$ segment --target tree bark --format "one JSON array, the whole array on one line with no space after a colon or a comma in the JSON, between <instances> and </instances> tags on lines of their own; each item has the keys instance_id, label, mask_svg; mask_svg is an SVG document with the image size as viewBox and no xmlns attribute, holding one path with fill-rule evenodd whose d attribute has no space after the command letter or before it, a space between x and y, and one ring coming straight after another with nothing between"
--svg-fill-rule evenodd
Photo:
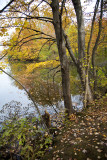
<instances>
[{"instance_id":1,"label":"tree bark","mask_svg":"<svg viewBox=\"0 0 107 160\"><path fill-rule=\"evenodd\" d=\"M97 84L97 76L95 62L95 54L97 49L101 34L102 28L102 24L103 10L103 2L104 4L103 0L101 0L101 7L100 11L99 24L99 29L95 44L93 48L92 55L92 60L93 72L94 86L94 97L96 98Z\"/></svg>"},{"instance_id":2,"label":"tree bark","mask_svg":"<svg viewBox=\"0 0 107 160\"><path fill-rule=\"evenodd\" d=\"M80 76L82 86L84 93L84 104L85 108L88 102L90 103L93 101L93 97L91 89L89 83L89 79L88 75L89 67L87 64L88 64L87 62L87 58L88 58L86 54L85 53L85 30L84 21L82 8L80 0L72 0L76 14L78 27L78 51L79 57L77 67L78 72Z\"/></svg>"},{"instance_id":3,"label":"tree bark","mask_svg":"<svg viewBox=\"0 0 107 160\"><path fill-rule=\"evenodd\" d=\"M59 4L58 0L52 0L51 7L52 7L53 19L53 23L55 31L56 36L57 44L60 60L61 69L62 79L62 85L63 93L64 103L66 110L67 114L69 115L74 111L72 105L71 96L70 89L70 85L69 70L69 64L66 53L66 49L63 35L62 31L62 27L61 16L59 12Z\"/></svg>"}]
</instances>

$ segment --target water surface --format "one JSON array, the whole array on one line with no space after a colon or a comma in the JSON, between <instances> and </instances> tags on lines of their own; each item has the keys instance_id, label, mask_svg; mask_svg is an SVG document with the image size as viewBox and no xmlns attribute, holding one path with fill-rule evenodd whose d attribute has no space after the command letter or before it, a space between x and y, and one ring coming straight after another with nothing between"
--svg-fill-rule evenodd
<instances>
[{"instance_id":1,"label":"water surface","mask_svg":"<svg viewBox=\"0 0 107 160\"><path fill-rule=\"evenodd\" d=\"M46 109L50 114L55 114L53 113L59 112L60 109L64 109L64 104L62 98L62 93L60 80L60 76L53 82L52 75L51 74L49 78L48 72L49 73L47 70L41 69L37 70L33 73L27 73L26 64L20 63L10 63L6 69L5 67L5 71L16 78L27 90L31 95L36 103L42 115ZM22 116L29 114L37 115L38 113L34 105L25 91L22 87L11 78L7 75L5 73L1 73L3 74L0 74L0 108L1 112L0 117L2 121L5 117L10 117L16 113ZM73 95L71 96L73 103L73 105L79 108L81 108L83 104L82 105L81 96L79 95Z\"/></svg>"}]
</instances>

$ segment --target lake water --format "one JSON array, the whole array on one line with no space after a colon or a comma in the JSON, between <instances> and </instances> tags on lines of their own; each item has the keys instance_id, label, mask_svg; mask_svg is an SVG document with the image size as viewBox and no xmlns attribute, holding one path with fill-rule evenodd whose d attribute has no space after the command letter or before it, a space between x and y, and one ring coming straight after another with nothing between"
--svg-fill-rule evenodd
<instances>
[{"instance_id":1,"label":"lake water","mask_svg":"<svg viewBox=\"0 0 107 160\"><path fill-rule=\"evenodd\" d=\"M40 111L42 115L46 109L50 114L55 114L53 113L59 112L60 109L64 109L64 106L61 93L61 87L59 82L55 82L54 85L51 78L47 82L46 70L38 70L34 73L30 75L26 73L26 69L23 64L14 64L14 63L5 68L6 72L12 75L22 83L23 85L31 94L36 103L37 106ZM11 117L17 114L20 116L24 116L29 114L38 115L38 112L34 105L23 88L7 75L4 73L0 73L0 111L1 109L0 115L0 119L1 123L5 118ZM80 95L75 95L70 97L72 97L73 104L80 108L83 106Z\"/></svg>"}]
</instances>

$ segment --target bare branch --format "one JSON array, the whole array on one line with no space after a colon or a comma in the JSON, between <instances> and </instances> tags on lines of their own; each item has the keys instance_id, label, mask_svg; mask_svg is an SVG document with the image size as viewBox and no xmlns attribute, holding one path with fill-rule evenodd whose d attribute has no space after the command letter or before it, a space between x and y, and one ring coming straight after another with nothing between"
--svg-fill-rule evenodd
<instances>
[{"instance_id":1,"label":"bare branch","mask_svg":"<svg viewBox=\"0 0 107 160\"><path fill-rule=\"evenodd\" d=\"M27 19L25 20L30 19L35 19L47 22L53 23L53 19L49 17L39 17L37 16L35 17L27 15L28 17L21 16L17 17L4 17L0 18L0 20L13 19Z\"/></svg>"},{"instance_id":2,"label":"bare branch","mask_svg":"<svg viewBox=\"0 0 107 160\"><path fill-rule=\"evenodd\" d=\"M16 46L24 40L31 37L38 35L40 34L34 34L23 38L19 41L17 43L15 46Z\"/></svg>"},{"instance_id":3,"label":"bare branch","mask_svg":"<svg viewBox=\"0 0 107 160\"><path fill-rule=\"evenodd\" d=\"M55 67L50 69L48 72L49 73L54 70L60 67L60 65L58 65Z\"/></svg>"},{"instance_id":4,"label":"bare branch","mask_svg":"<svg viewBox=\"0 0 107 160\"><path fill-rule=\"evenodd\" d=\"M41 34L46 35L44 36L48 36L55 39L54 37L50 35L45 33L42 31L41 31L27 27L26 28L33 31L38 32Z\"/></svg>"},{"instance_id":5,"label":"bare branch","mask_svg":"<svg viewBox=\"0 0 107 160\"><path fill-rule=\"evenodd\" d=\"M20 45L18 46L20 47L24 44L30 41L36 40L39 39L37 40L42 39L46 40L47 39L51 41L56 41L56 39L54 39L46 37L39 37L37 38L33 38L26 41L25 41Z\"/></svg>"},{"instance_id":6,"label":"bare branch","mask_svg":"<svg viewBox=\"0 0 107 160\"><path fill-rule=\"evenodd\" d=\"M1 61L8 53L7 51L0 59Z\"/></svg>"},{"instance_id":7,"label":"bare branch","mask_svg":"<svg viewBox=\"0 0 107 160\"><path fill-rule=\"evenodd\" d=\"M11 6L9 5L15 1L13 0L11 0L1 11L0 9L0 13L1 13L9 6Z\"/></svg>"},{"instance_id":8,"label":"bare branch","mask_svg":"<svg viewBox=\"0 0 107 160\"><path fill-rule=\"evenodd\" d=\"M39 115L41 116L41 114L38 107L35 102L32 96L31 95L23 85L15 78L8 73L6 72L0 67L0 70L7 75L16 81L25 91L29 97L32 101L34 105L37 110Z\"/></svg>"},{"instance_id":9,"label":"bare branch","mask_svg":"<svg viewBox=\"0 0 107 160\"><path fill-rule=\"evenodd\" d=\"M35 1L33 0L32 0L27 4L29 5Z\"/></svg>"},{"instance_id":10,"label":"bare branch","mask_svg":"<svg viewBox=\"0 0 107 160\"><path fill-rule=\"evenodd\" d=\"M49 46L49 51L52 46L56 41L53 41Z\"/></svg>"},{"instance_id":11,"label":"bare branch","mask_svg":"<svg viewBox=\"0 0 107 160\"><path fill-rule=\"evenodd\" d=\"M39 54L43 48L50 40L48 39L41 47L39 51Z\"/></svg>"},{"instance_id":12,"label":"bare branch","mask_svg":"<svg viewBox=\"0 0 107 160\"><path fill-rule=\"evenodd\" d=\"M42 1L46 2L50 7L51 4L45 0Z\"/></svg>"},{"instance_id":13,"label":"bare branch","mask_svg":"<svg viewBox=\"0 0 107 160\"><path fill-rule=\"evenodd\" d=\"M43 0L31 11L31 13L35 10L40 6L41 3L42 5Z\"/></svg>"},{"instance_id":14,"label":"bare branch","mask_svg":"<svg viewBox=\"0 0 107 160\"><path fill-rule=\"evenodd\" d=\"M35 101L31 95L30 92L28 92L26 88L15 78L5 71L0 67L0 70L7 75L17 82L24 90L27 94L29 98L30 98L34 105L37 110L38 113L40 117L42 122L49 133L49 130L46 125L43 119L39 109L35 102Z\"/></svg>"},{"instance_id":15,"label":"bare branch","mask_svg":"<svg viewBox=\"0 0 107 160\"><path fill-rule=\"evenodd\" d=\"M21 25L17 26L15 26L9 25L11 26L0 27L1 29L6 28L18 28L19 27L20 29Z\"/></svg>"},{"instance_id":16,"label":"bare branch","mask_svg":"<svg viewBox=\"0 0 107 160\"><path fill-rule=\"evenodd\" d=\"M48 39L41 48L42 49L43 47L47 42L49 42L50 40L53 41L54 40L55 43L55 38L50 35L47 34L43 32L41 32L42 31L36 30L36 29L31 29L32 28L26 27L25 29L33 30L33 31L37 32L37 34L32 34L32 35L23 38L14 45L15 48L18 44L22 42L22 45L21 46L25 43L27 43L28 41L34 40L34 39ZM44 35L48 37L37 37L37 38L34 38L26 41L24 41L25 40L31 37L36 36L36 35ZM23 29L21 30L22 31ZM24 42L23 41L24 41ZM41 50L40 51L41 51Z\"/></svg>"}]
</instances>

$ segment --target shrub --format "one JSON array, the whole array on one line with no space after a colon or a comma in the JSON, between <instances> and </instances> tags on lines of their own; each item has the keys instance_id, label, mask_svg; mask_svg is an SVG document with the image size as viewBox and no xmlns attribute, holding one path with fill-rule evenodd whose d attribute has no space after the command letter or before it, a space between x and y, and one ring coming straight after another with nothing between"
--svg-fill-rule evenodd
<instances>
[{"instance_id":1,"label":"shrub","mask_svg":"<svg viewBox=\"0 0 107 160\"><path fill-rule=\"evenodd\" d=\"M7 154L9 155L10 159L15 155L20 155L21 158L25 160L27 159L32 160L36 158L42 158L45 152L51 144L52 142L52 138L46 131L38 122L41 122L35 117L31 117L33 118L24 118L16 120L15 118L12 120L5 121L2 125L3 126L1 131L0 142L0 153L1 159L4 155L6 158ZM5 151L5 155L4 154Z\"/></svg>"}]
</instances>

